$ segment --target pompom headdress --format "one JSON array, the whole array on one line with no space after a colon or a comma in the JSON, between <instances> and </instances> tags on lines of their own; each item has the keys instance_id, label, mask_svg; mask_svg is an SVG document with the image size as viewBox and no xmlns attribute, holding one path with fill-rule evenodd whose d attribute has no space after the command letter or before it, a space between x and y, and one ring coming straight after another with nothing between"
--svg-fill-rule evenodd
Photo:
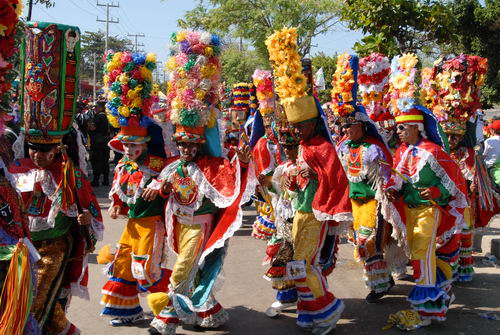
<instances>
[{"instance_id":1,"label":"pompom headdress","mask_svg":"<svg viewBox=\"0 0 500 335\"><path fill-rule=\"evenodd\" d=\"M103 80L107 98L106 109L108 120L113 127L120 128L120 131L115 139L110 142L110 146L114 149L120 151L120 146L116 141L131 143L144 143L151 140L147 133L147 127L152 123L151 119L152 115L151 110L156 98L152 93L153 91L152 72L156 67L156 58L155 54L136 53L126 52L111 52L106 55L106 62L104 66L104 76Z\"/></svg>"},{"instance_id":2,"label":"pompom headdress","mask_svg":"<svg viewBox=\"0 0 500 335\"><path fill-rule=\"evenodd\" d=\"M216 128L216 116L215 106L220 100L220 82L221 66L219 61L220 49L220 41L217 36L206 32L182 31L171 35L172 46L172 55L167 63L167 69L171 74L167 99L170 109L170 120L175 127L174 140L177 141L202 143L206 142L206 128Z\"/></svg>"},{"instance_id":3,"label":"pompom headdress","mask_svg":"<svg viewBox=\"0 0 500 335\"><path fill-rule=\"evenodd\" d=\"M287 28L277 31L266 39L266 44L269 54L270 61L274 71L275 87L275 91L279 97L289 123L297 123L316 118L319 116L319 111L313 96L308 95L308 87L307 80L302 71L301 59L298 52L297 37L297 28Z\"/></svg>"},{"instance_id":4,"label":"pompom headdress","mask_svg":"<svg viewBox=\"0 0 500 335\"><path fill-rule=\"evenodd\" d=\"M336 69L333 75L331 96L332 98L332 111L336 117L341 119L344 122L358 122L355 115L356 111L357 89L358 59L357 55L350 55L345 53L337 57Z\"/></svg>"}]
</instances>

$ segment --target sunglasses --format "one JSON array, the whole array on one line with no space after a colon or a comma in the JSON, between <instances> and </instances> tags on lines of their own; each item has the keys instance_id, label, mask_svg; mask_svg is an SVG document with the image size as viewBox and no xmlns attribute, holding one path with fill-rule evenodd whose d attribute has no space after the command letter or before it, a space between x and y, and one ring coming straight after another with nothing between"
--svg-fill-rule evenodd
<instances>
[{"instance_id":1,"label":"sunglasses","mask_svg":"<svg viewBox=\"0 0 500 335\"><path fill-rule=\"evenodd\" d=\"M397 127L397 131L398 130L402 131L406 129L406 126L404 125L398 125Z\"/></svg>"}]
</instances>

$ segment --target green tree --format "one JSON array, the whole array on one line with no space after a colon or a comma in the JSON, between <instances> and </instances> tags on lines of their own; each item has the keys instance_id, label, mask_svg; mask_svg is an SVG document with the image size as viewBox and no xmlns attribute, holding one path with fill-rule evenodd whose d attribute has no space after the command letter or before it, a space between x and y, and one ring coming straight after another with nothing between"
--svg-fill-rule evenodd
<instances>
[{"instance_id":1,"label":"green tree","mask_svg":"<svg viewBox=\"0 0 500 335\"><path fill-rule=\"evenodd\" d=\"M93 80L94 53L96 56L96 78L99 82L103 75L102 69L104 64L103 59L103 55L105 40L105 33L99 30L100 31L94 32L85 31L85 32L81 34L81 56L82 60L81 65L81 79L88 79ZM109 49L116 51L131 51L131 41L126 38L122 38L118 36L109 36L108 43Z\"/></svg>"},{"instance_id":2,"label":"green tree","mask_svg":"<svg viewBox=\"0 0 500 335\"><path fill-rule=\"evenodd\" d=\"M252 81L251 77L255 69L270 69L268 61L260 56L255 50L250 50L245 46L241 47L235 44L230 44L225 46L221 55L222 75L222 79L225 83L227 88L232 88L235 83L242 82L250 82Z\"/></svg>"},{"instance_id":3,"label":"green tree","mask_svg":"<svg viewBox=\"0 0 500 335\"><path fill-rule=\"evenodd\" d=\"M311 59L313 67L313 72L316 73L319 69L323 68L325 83L325 90L318 90L318 98L322 104L331 101L331 91L332 87L331 82L336 68L337 54L332 55L334 56L329 56L322 52L317 53L319 54L314 55Z\"/></svg>"},{"instance_id":4,"label":"green tree","mask_svg":"<svg viewBox=\"0 0 500 335\"><path fill-rule=\"evenodd\" d=\"M473 54L488 58L488 72L486 82L482 92L482 98L484 107L490 107L496 103L500 103L500 2L496 0L487 0L483 1L473 0L456 0L449 4L455 21L454 33L456 37L455 43L445 43L442 48L445 52Z\"/></svg>"},{"instance_id":5,"label":"green tree","mask_svg":"<svg viewBox=\"0 0 500 335\"><path fill-rule=\"evenodd\" d=\"M366 36L361 41L355 44L354 48L362 57L372 52L381 52L391 56L405 52L432 51L432 48L438 44L449 42L452 37L453 18L448 7L445 2L436 0L346 0L342 9L342 20L346 22L350 29L361 30Z\"/></svg>"},{"instance_id":6,"label":"green tree","mask_svg":"<svg viewBox=\"0 0 500 335\"><path fill-rule=\"evenodd\" d=\"M276 30L292 26L298 28L298 36L299 52L303 55L309 54L311 47L311 42L314 37L326 32L338 23L340 12L341 0L272 0L199 0L196 7L186 13L184 18L179 20L179 25L183 28L202 29L225 36L230 36L247 40L260 56L267 57L267 50L264 43L266 38Z\"/></svg>"}]
</instances>

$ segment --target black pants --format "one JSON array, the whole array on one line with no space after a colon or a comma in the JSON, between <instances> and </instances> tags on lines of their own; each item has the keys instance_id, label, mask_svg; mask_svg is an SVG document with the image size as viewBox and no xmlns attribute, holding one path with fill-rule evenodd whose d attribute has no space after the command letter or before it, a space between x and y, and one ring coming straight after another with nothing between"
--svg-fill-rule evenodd
<instances>
[{"instance_id":1,"label":"black pants","mask_svg":"<svg viewBox=\"0 0 500 335\"><path fill-rule=\"evenodd\" d=\"M110 150L105 143L101 145L91 146L91 156L90 158L93 171L93 182L98 183L101 175L103 175L103 182L108 183L109 181L109 166Z\"/></svg>"}]
</instances>

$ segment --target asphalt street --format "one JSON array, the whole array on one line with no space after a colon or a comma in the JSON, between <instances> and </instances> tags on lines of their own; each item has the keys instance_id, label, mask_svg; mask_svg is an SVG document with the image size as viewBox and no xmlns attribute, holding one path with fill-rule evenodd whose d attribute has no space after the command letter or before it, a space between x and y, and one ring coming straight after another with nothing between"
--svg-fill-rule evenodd
<instances>
[{"instance_id":1,"label":"asphalt street","mask_svg":"<svg viewBox=\"0 0 500 335\"><path fill-rule=\"evenodd\" d=\"M228 254L225 261L223 275L216 296L229 313L230 321L218 330L204 331L188 326L178 327L178 334L243 334L306 334L295 325L295 314L293 309L271 320L263 313L274 300L275 295L270 283L262 277L267 268L262 265L266 243L250 236L255 213L251 208L245 208L243 226L230 241ZM339 259L337 267L328 279L331 291L345 302L346 308L333 334L398 334L402 332L394 328L387 331L382 330L389 314L410 307L405 299L414 284L406 281L397 281L390 294L376 304L367 304L364 299L368 292L363 283L361 266L352 259L353 246L346 244L341 244L339 252ZM483 254L479 253L475 255L476 275L472 283L458 284L454 289L456 299L449 312L447 321L414 331L419 334L452 334L457 335L480 334L500 334L500 321L486 319L484 313L492 313L500 317L500 268L485 264ZM68 318L80 328L83 334L146 334L152 317L144 297L140 299L146 312L146 319L132 327L113 328L108 324L109 318L100 317L100 290L106 279L103 270L104 266L96 263L96 254L91 254L89 262L90 280L90 301L74 298L69 309ZM102 187L96 189L103 212L105 227L104 241L99 243L96 250L106 244L116 245L126 221L122 219L112 221L106 213L109 203L107 196L108 188ZM482 244L484 253L488 251L490 238L500 238L500 219L496 219L491 226L483 232Z\"/></svg>"}]
</instances>

